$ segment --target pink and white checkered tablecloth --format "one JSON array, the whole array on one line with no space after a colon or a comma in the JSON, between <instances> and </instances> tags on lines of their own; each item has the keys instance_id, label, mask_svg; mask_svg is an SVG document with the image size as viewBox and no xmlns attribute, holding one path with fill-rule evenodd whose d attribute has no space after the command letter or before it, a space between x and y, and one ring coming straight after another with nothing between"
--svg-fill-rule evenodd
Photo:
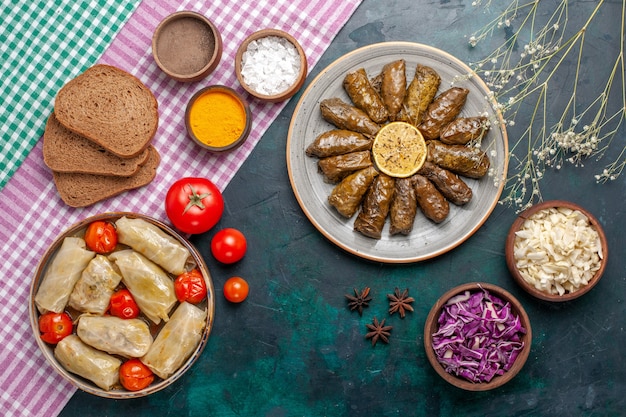
<instances>
[{"instance_id":1,"label":"pink and white checkered tablecloth","mask_svg":"<svg viewBox=\"0 0 626 417\"><path fill-rule=\"evenodd\" d=\"M166 220L162 204L168 185L181 176L203 176L211 179L223 190L286 103L269 104L248 100L255 119L249 139L240 149L226 155L216 156L204 151L187 139L183 119L186 102L197 89L210 84L223 84L234 88L243 93L234 73L234 58L237 47L251 32L268 27L285 30L296 37L306 52L310 69L315 65L332 40L362 0L275 0L269 3L247 0L183 1L144 0L98 62L119 67L137 76L153 91L159 103L160 125L153 142L162 159L156 178L150 185L83 209L71 209L61 201L54 186L51 173L43 164L41 140L0 194L0 231L3 243L0 288L1 310L0 343L0 415L56 416L74 393L75 388L58 376L45 361L34 340L28 317L28 301L31 279L40 258L56 236L70 225L88 216L104 211L135 211ZM222 60L214 73L201 82L190 84L178 83L166 77L154 63L151 53L151 36L158 23L166 16L178 10L195 10L209 17L221 31L224 43Z\"/></svg>"}]
</instances>

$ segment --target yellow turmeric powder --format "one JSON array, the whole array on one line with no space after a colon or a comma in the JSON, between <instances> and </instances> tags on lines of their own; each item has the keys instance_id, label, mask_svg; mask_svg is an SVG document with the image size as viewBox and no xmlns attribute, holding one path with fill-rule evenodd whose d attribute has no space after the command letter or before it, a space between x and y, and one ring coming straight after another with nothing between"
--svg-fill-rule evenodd
<instances>
[{"instance_id":1,"label":"yellow turmeric powder","mask_svg":"<svg viewBox=\"0 0 626 417\"><path fill-rule=\"evenodd\" d=\"M197 98L192 105L189 115L189 120L192 131L196 138L206 145L214 147L222 147L230 145L238 139L242 134L246 125L246 117L245 110L241 102L229 92L217 89L219 90L209 90Z\"/></svg>"}]
</instances>

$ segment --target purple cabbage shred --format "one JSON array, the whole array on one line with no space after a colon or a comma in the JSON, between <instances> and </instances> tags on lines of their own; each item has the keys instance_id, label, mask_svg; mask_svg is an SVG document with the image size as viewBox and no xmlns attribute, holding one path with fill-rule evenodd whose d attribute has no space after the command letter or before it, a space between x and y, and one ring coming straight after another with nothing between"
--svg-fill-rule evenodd
<instances>
[{"instance_id":1,"label":"purple cabbage shred","mask_svg":"<svg viewBox=\"0 0 626 417\"><path fill-rule=\"evenodd\" d=\"M452 298L443 306L441 314L438 319L438 331L432 335L432 345L439 362L448 373L464 378L471 382L478 383L490 382L493 378L508 371L525 345L521 340L526 331L522 325L519 317L512 312L509 303L484 290L471 293L467 291Z\"/></svg>"}]
</instances>

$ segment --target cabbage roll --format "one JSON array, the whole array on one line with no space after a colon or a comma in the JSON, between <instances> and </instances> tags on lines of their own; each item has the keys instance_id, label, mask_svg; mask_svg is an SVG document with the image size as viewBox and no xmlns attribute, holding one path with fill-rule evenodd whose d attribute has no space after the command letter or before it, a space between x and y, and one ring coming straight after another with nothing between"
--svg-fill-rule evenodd
<instances>
[{"instance_id":1,"label":"cabbage roll","mask_svg":"<svg viewBox=\"0 0 626 417\"><path fill-rule=\"evenodd\" d=\"M440 223L445 220L449 213L449 203L429 179L419 174L416 174L411 177L415 187L417 203L424 215L429 219L436 223Z\"/></svg>"},{"instance_id":2,"label":"cabbage roll","mask_svg":"<svg viewBox=\"0 0 626 417\"><path fill-rule=\"evenodd\" d=\"M71 372L91 381L99 387L108 391L119 382L119 369L122 362L117 358L108 354L91 347L82 342L78 336L74 335L69 335L60 341L56 346L54 352L54 356L67 371Z\"/></svg>"},{"instance_id":3,"label":"cabbage roll","mask_svg":"<svg viewBox=\"0 0 626 417\"><path fill-rule=\"evenodd\" d=\"M161 330L157 336L148 352L141 360L146 365L157 375L164 379L168 377L181 367L185 361L189 358L196 348L201 340L206 323L206 318L207 312L187 302L183 302L177 307L170 320Z\"/></svg>"},{"instance_id":4,"label":"cabbage roll","mask_svg":"<svg viewBox=\"0 0 626 417\"><path fill-rule=\"evenodd\" d=\"M483 116L478 116L474 117L458 117L444 127L441 132L440 139L443 143L450 144L457 144L464 145L473 140L481 138L484 134L490 130L490 125L487 118Z\"/></svg>"},{"instance_id":5,"label":"cabbage roll","mask_svg":"<svg viewBox=\"0 0 626 417\"><path fill-rule=\"evenodd\" d=\"M112 295L115 289L119 284L122 278L120 274L115 269L113 264L107 257L97 254L89 263L82 273L80 278L74 287L69 299L69 306L81 312L103 315L107 309Z\"/></svg>"},{"instance_id":6,"label":"cabbage roll","mask_svg":"<svg viewBox=\"0 0 626 417\"><path fill-rule=\"evenodd\" d=\"M150 347L153 341L149 328L146 322L140 319L124 319L113 316L96 316L84 315L79 318L77 329L77 334L83 342L99 350L115 355L120 355L126 357L140 357L146 354Z\"/></svg>"},{"instance_id":7,"label":"cabbage roll","mask_svg":"<svg viewBox=\"0 0 626 417\"><path fill-rule=\"evenodd\" d=\"M190 252L177 240L163 231L158 227L142 219L131 219L126 217L122 217L116 221L116 225L119 242L129 246L167 271L175 275L179 275L185 271L185 266L191 257Z\"/></svg>"},{"instance_id":8,"label":"cabbage roll","mask_svg":"<svg viewBox=\"0 0 626 417\"><path fill-rule=\"evenodd\" d=\"M122 275L122 281L131 293L141 311L152 321L156 324L159 324L161 320L168 321L169 318L168 313L177 301L174 288L173 280L157 265L139 253L130 249L112 253L110 257L116 264L120 270Z\"/></svg>"},{"instance_id":9,"label":"cabbage roll","mask_svg":"<svg viewBox=\"0 0 626 417\"><path fill-rule=\"evenodd\" d=\"M47 268L44 276L42 279L35 298L35 303L40 313L53 312L59 313L64 311L73 288L91 259L95 256L95 252L87 250L85 241L81 238L73 237L66 237L63 241L52 261Z\"/></svg>"}]
</instances>

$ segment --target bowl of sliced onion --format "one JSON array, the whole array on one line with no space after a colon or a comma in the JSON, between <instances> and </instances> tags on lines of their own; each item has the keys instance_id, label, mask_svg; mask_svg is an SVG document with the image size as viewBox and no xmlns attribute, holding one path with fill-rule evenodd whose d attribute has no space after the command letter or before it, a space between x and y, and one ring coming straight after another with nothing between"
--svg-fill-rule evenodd
<instances>
[{"instance_id":1,"label":"bowl of sliced onion","mask_svg":"<svg viewBox=\"0 0 626 417\"><path fill-rule=\"evenodd\" d=\"M451 289L441 296L430 311L425 324L424 335L424 346L426 355L434 370L447 382L458 388L470 391L484 391L498 388L513 379L523 367L530 353L532 336L530 320L522 305L512 294L500 287L489 283L474 282L461 285Z\"/></svg>"},{"instance_id":2,"label":"bowl of sliced onion","mask_svg":"<svg viewBox=\"0 0 626 417\"><path fill-rule=\"evenodd\" d=\"M574 203L560 200L551 200L534 205L520 214L510 228L505 245L506 262L512 277L523 289L536 298L547 301L560 302L572 300L589 292L598 282L604 273L608 257L608 248L606 236L600 223L589 211Z\"/></svg>"}]
</instances>

